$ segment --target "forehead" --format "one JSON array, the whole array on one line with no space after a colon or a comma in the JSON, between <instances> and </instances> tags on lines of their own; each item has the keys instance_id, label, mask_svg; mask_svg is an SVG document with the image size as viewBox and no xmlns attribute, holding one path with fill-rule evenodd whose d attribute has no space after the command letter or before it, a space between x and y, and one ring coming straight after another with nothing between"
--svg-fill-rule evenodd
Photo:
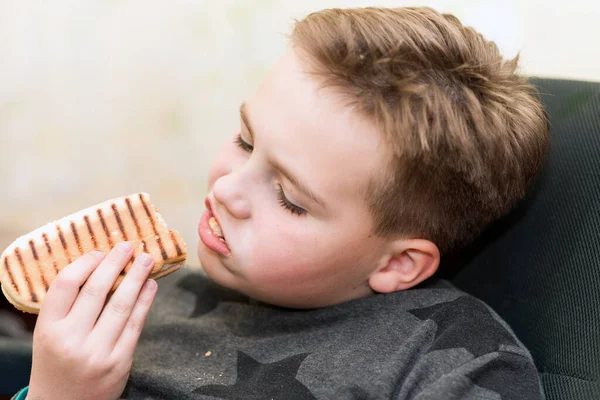
<instances>
[{"instance_id":1,"label":"forehead","mask_svg":"<svg viewBox=\"0 0 600 400\"><path fill-rule=\"evenodd\" d=\"M327 197L362 193L367 183L380 171L383 164L383 149L381 145L381 136L372 123L356 113L353 108L345 104L343 97L332 89L322 87L317 79L306 72L301 56L295 51L290 51L273 69L247 104L248 115L256 136L254 145L258 148L263 148L297 175L316 192Z\"/></svg>"}]
</instances>

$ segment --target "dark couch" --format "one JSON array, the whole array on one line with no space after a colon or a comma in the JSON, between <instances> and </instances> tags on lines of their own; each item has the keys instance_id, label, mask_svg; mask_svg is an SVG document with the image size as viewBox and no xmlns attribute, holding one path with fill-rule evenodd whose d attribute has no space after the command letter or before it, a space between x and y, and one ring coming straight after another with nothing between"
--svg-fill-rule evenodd
<instances>
[{"instance_id":1,"label":"dark couch","mask_svg":"<svg viewBox=\"0 0 600 400\"><path fill-rule=\"evenodd\" d=\"M532 352L549 400L600 399L600 83L539 79L531 79L539 88L551 120L552 144L549 159L527 197L505 218L492 225L462 254L443 262L440 275L451 279L457 286L487 302L511 325L520 339ZM0 339L0 394L12 394L27 384L31 357L30 343Z\"/></svg>"},{"instance_id":2,"label":"dark couch","mask_svg":"<svg viewBox=\"0 0 600 400\"><path fill-rule=\"evenodd\" d=\"M548 399L600 399L600 83L558 80L532 79L539 89L551 121L551 148L548 161L526 198L505 218L492 226L460 256L447 262L447 270L461 270L452 280L457 286L485 301L509 323L520 339L530 350L536 362Z\"/></svg>"}]
</instances>

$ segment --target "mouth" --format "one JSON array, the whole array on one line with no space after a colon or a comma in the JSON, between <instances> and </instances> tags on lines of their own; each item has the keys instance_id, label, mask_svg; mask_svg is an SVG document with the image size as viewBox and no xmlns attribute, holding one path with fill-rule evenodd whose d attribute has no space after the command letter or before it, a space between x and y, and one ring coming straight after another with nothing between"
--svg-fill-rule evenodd
<instances>
[{"instance_id":1,"label":"mouth","mask_svg":"<svg viewBox=\"0 0 600 400\"><path fill-rule=\"evenodd\" d=\"M200 238L204 245L215 252L225 256L228 256L232 253L228 246L226 238L218 221L217 217L213 214L213 210L208 198L205 200L206 210L202 217L198 227L198 231Z\"/></svg>"},{"instance_id":2,"label":"mouth","mask_svg":"<svg viewBox=\"0 0 600 400\"><path fill-rule=\"evenodd\" d=\"M208 221L210 227L213 234L221 240L226 243L226 240L221 227L213 211L213 209L209 199L207 197L205 201L206 209L210 212L211 216Z\"/></svg>"}]
</instances>

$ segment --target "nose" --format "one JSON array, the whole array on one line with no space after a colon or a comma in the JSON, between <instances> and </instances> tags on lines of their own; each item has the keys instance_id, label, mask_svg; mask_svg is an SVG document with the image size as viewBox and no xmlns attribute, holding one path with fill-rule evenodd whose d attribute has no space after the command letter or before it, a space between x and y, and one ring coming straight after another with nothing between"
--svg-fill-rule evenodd
<instances>
[{"instance_id":1,"label":"nose","mask_svg":"<svg viewBox=\"0 0 600 400\"><path fill-rule=\"evenodd\" d=\"M238 219L245 219L250 217L250 203L246 195L247 193L240 181L239 171L235 172L231 172L218 178L215 182L213 188L213 192L216 202L222 206L234 217Z\"/></svg>"}]
</instances>

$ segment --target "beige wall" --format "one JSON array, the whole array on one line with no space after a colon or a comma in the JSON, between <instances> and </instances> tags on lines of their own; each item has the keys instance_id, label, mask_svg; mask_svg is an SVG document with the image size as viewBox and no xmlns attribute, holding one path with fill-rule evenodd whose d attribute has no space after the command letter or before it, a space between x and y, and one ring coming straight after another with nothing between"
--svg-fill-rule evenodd
<instances>
[{"instance_id":1,"label":"beige wall","mask_svg":"<svg viewBox=\"0 0 600 400\"><path fill-rule=\"evenodd\" d=\"M0 0L0 188L0 247L4 248L14 237L47 222L106 199L139 191L148 191L171 226L181 231L192 249L196 242L196 223L203 208L207 170L221 143L236 130L238 104L254 90L270 66L284 53L291 20L323 7L412 4L398 1L273 0L179 1L172 0L31 2L14 0ZM508 57L522 51L523 71L530 74L600 80L600 53L595 39L600 37L600 5L574 1L554 3L538 1L436 1L427 3L441 10L452 12L496 41Z\"/></svg>"}]
</instances>

